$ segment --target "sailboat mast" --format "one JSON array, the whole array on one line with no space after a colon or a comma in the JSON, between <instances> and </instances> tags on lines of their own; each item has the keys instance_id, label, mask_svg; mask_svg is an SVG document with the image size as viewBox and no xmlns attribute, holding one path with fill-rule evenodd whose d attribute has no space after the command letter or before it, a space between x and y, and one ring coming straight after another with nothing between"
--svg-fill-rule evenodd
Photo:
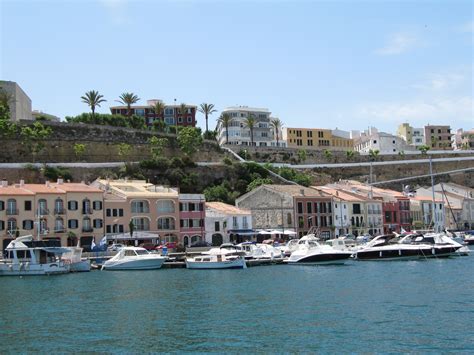
<instances>
[{"instance_id":1,"label":"sailboat mast","mask_svg":"<svg viewBox=\"0 0 474 355\"><path fill-rule=\"evenodd\" d=\"M429 165L431 180L432 198L432 218L433 228L435 224L435 196L434 183L434 179L432 167L432 157L430 154L429 161Z\"/></svg>"}]
</instances>

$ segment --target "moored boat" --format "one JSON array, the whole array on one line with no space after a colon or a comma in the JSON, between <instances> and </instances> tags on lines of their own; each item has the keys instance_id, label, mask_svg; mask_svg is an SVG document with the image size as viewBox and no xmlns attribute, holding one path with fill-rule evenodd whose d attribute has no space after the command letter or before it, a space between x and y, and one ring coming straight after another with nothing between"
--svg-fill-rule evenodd
<instances>
[{"instance_id":1,"label":"moored boat","mask_svg":"<svg viewBox=\"0 0 474 355\"><path fill-rule=\"evenodd\" d=\"M199 256L186 258L186 267L189 269L246 269L246 262L241 252L237 252L224 248L221 249L215 248Z\"/></svg>"},{"instance_id":2,"label":"moored boat","mask_svg":"<svg viewBox=\"0 0 474 355\"><path fill-rule=\"evenodd\" d=\"M328 245L320 244L317 238L312 234L300 238L297 248L291 254L287 262L290 264L343 264L350 258L353 253L351 251L343 250L338 250Z\"/></svg>"},{"instance_id":3,"label":"moored boat","mask_svg":"<svg viewBox=\"0 0 474 355\"><path fill-rule=\"evenodd\" d=\"M146 249L139 247L124 247L113 257L105 262L102 267L102 269L109 270L148 270L161 268L166 258L156 253L149 253Z\"/></svg>"}]
</instances>

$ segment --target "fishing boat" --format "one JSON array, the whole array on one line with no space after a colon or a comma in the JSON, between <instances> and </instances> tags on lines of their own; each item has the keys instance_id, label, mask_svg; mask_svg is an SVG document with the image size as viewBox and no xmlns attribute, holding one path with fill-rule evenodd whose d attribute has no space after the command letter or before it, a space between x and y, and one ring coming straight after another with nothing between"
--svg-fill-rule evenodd
<instances>
[{"instance_id":1,"label":"fishing boat","mask_svg":"<svg viewBox=\"0 0 474 355\"><path fill-rule=\"evenodd\" d=\"M141 270L160 269L166 259L159 254L148 252L145 248L137 247L123 247L117 254L103 264L102 270Z\"/></svg>"},{"instance_id":2,"label":"fishing boat","mask_svg":"<svg viewBox=\"0 0 474 355\"><path fill-rule=\"evenodd\" d=\"M297 248L291 254L288 260L287 259L288 264L343 264L352 256L353 252L345 250L339 250L334 248L329 245L320 244L314 234L310 234L301 238L298 242Z\"/></svg>"},{"instance_id":3,"label":"fishing boat","mask_svg":"<svg viewBox=\"0 0 474 355\"><path fill-rule=\"evenodd\" d=\"M186 258L186 267L189 269L246 269L246 262L242 253L235 250L230 249L226 248L214 248L199 256Z\"/></svg>"},{"instance_id":4,"label":"fishing boat","mask_svg":"<svg viewBox=\"0 0 474 355\"><path fill-rule=\"evenodd\" d=\"M34 275L51 275L68 273L70 270L70 264L61 259L62 255L68 252L68 249L61 247L59 241L40 241L34 240L33 235L28 235L17 238L9 243L5 250L7 256L0 261L0 275L5 276L9 275L13 276Z\"/></svg>"}]
</instances>

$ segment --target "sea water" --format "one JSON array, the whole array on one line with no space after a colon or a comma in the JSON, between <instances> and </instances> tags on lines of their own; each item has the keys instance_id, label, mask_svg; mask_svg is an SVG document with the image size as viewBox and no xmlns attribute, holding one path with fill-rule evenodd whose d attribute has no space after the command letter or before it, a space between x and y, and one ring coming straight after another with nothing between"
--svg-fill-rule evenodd
<instances>
[{"instance_id":1,"label":"sea water","mask_svg":"<svg viewBox=\"0 0 474 355\"><path fill-rule=\"evenodd\" d=\"M216 352L220 353L253 352L265 353L304 352L338 353L343 352L474 352L474 256L422 261L352 261L342 266L313 266L283 265L255 267L244 270L202 270L168 269L149 271L95 271L88 273L43 277L4 277L0 279L0 353L35 352L48 353L91 352L135 353L140 352Z\"/></svg>"}]
</instances>

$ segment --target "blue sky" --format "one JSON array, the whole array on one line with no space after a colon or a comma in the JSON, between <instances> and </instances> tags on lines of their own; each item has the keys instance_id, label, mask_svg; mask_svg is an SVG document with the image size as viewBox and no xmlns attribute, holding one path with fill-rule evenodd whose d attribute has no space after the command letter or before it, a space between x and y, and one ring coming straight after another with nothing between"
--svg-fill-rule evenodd
<instances>
[{"instance_id":1,"label":"blue sky","mask_svg":"<svg viewBox=\"0 0 474 355\"><path fill-rule=\"evenodd\" d=\"M268 108L289 127L312 127L349 129L364 129L372 125L386 132L395 132L398 124L408 122L416 126L441 123L468 130L474 126L473 81L473 2L469 0L365 1L273 1L265 0L243 1L191 1L112 0L56 1L0 0L1 44L0 73L2 79L18 82L33 101L33 108L60 116L75 115L88 110L79 98L86 90L99 90L108 101L98 110L105 113L123 91L133 91L142 99L160 98L169 103L174 101L197 104L204 102L214 103L219 110L236 104ZM204 126L204 119L198 115L199 126ZM213 128L216 113L210 124Z\"/></svg>"}]
</instances>

